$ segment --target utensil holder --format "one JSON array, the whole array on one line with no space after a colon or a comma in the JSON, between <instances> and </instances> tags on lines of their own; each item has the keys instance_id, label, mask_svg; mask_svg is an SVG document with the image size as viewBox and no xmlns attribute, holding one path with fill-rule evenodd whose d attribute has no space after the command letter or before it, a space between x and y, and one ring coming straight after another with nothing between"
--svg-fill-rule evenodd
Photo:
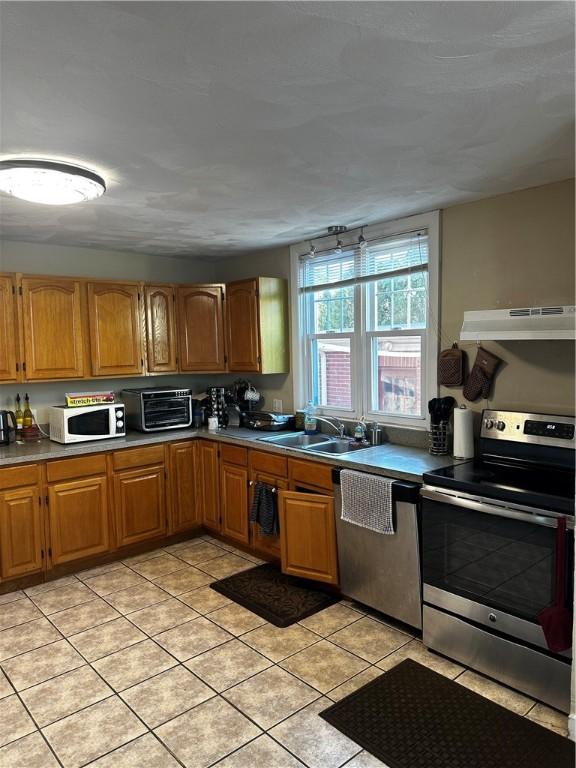
<instances>
[{"instance_id":1,"label":"utensil holder","mask_svg":"<svg viewBox=\"0 0 576 768\"><path fill-rule=\"evenodd\" d=\"M432 424L429 431L429 453L433 455L445 455L449 453L449 421L443 421L436 424Z\"/></svg>"}]
</instances>

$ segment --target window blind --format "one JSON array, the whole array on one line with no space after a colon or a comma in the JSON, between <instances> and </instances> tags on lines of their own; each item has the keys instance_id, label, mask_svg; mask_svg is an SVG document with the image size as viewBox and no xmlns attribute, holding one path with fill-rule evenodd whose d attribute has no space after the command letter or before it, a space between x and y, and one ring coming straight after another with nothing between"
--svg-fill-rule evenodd
<instances>
[{"instance_id":1,"label":"window blind","mask_svg":"<svg viewBox=\"0 0 576 768\"><path fill-rule=\"evenodd\" d=\"M316 291L370 281L381 276L389 277L427 269L428 261L428 237L427 230L416 231L345 246L340 250L335 248L301 256L300 289L306 292Z\"/></svg>"}]
</instances>

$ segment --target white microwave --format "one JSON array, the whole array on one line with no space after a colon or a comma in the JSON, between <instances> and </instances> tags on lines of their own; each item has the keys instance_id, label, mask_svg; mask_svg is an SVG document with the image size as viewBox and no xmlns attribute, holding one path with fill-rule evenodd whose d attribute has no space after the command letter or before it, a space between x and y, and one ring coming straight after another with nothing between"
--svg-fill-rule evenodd
<instances>
[{"instance_id":1,"label":"white microwave","mask_svg":"<svg viewBox=\"0 0 576 768\"><path fill-rule=\"evenodd\" d=\"M60 443L73 443L117 437L126 436L125 415L124 404L115 403L81 407L51 406L49 413L49 425L50 439Z\"/></svg>"}]
</instances>

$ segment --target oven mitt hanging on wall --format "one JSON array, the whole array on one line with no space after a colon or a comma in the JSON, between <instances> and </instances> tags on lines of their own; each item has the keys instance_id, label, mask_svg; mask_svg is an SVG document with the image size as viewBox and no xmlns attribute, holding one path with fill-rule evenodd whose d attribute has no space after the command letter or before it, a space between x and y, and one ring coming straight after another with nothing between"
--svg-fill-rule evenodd
<instances>
[{"instance_id":1,"label":"oven mitt hanging on wall","mask_svg":"<svg viewBox=\"0 0 576 768\"><path fill-rule=\"evenodd\" d=\"M440 352L438 362L438 384L449 387L461 386L464 379L465 357L465 353L459 349L456 341L449 350L447 349Z\"/></svg>"},{"instance_id":2,"label":"oven mitt hanging on wall","mask_svg":"<svg viewBox=\"0 0 576 768\"><path fill-rule=\"evenodd\" d=\"M491 383L497 369L501 361L498 357L489 352L482 347L479 347L474 365L463 390L463 394L466 399L470 401L475 401L480 395L484 398L488 397Z\"/></svg>"}]
</instances>

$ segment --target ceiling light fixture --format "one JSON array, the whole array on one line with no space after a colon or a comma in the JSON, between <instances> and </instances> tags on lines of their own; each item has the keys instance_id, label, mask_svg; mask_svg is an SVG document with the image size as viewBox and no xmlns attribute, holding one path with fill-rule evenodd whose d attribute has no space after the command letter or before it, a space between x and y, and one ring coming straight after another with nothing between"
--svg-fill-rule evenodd
<instances>
[{"instance_id":1,"label":"ceiling light fixture","mask_svg":"<svg viewBox=\"0 0 576 768\"><path fill-rule=\"evenodd\" d=\"M0 160L0 191L26 201L50 205L68 205L98 198L106 191L105 181L94 172L71 164L44 160L20 159Z\"/></svg>"}]
</instances>

